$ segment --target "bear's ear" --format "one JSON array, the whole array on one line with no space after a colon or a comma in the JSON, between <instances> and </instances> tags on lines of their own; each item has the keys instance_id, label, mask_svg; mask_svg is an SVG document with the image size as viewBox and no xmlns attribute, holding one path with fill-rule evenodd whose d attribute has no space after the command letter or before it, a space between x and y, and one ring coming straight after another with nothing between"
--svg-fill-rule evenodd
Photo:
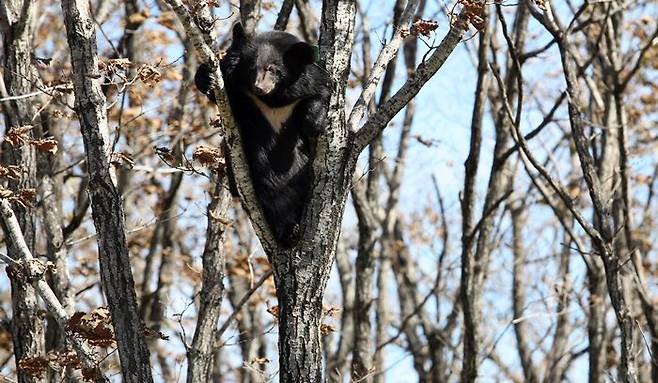
<instances>
[{"instance_id":1,"label":"bear's ear","mask_svg":"<svg viewBox=\"0 0 658 383\"><path fill-rule=\"evenodd\" d=\"M233 44L240 44L247 41L248 37L244 28L240 22L237 22L233 27L232 32Z\"/></svg>"},{"instance_id":2,"label":"bear's ear","mask_svg":"<svg viewBox=\"0 0 658 383\"><path fill-rule=\"evenodd\" d=\"M292 60L293 60L297 63L304 65L308 65L316 62L316 49L311 45L305 42L299 42L294 44L290 47L286 53L286 58Z\"/></svg>"}]
</instances>

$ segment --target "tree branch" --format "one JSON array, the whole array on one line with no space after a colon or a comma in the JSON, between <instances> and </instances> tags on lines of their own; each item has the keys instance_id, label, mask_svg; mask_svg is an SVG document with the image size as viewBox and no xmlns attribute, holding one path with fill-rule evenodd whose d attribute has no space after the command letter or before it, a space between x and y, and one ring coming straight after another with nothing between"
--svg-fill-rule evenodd
<instances>
[{"instance_id":1,"label":"tree branch","mask_svg":"<svg viewBox=\"0 0 658 383\"><path fill-rule=\"evenodd\" d=\"M285 31L287 26L290 15L294 5L294 0L284 0L283 4L282 4L279 12L274 26L274 30L278 30Z\"/></svg>"},{"instance_id":2,"label":"tree branch","mask_svg":"<svg viewBox=\"0 0 658 383\"><path fill-rule=\"evenodd\" d=\"M373 96L382 76L391 60L395 59L398 51L402 44L403 39L402 35L403 29L398 27L395 31L391 40L380 52L370 73L369 77L363 86L362 92L352 110L348 119L348 128L352 131L356 131L358 124L365 113L369 103ZM409 0L404 11L400 25L405 25L409 23L414 15L419 0Z\"/></svg>"},{"instance_id":3,"label":"tree branch","mask_svg":"<svg viewBox=\"0 0 658 383\"><path fill-rule=\"evenodd\" d=\"M442 66L460 41L463 34L467 27L468 20L464 14L460 14L455 19L448 33L444 38L431 56L417 67L415 72L395 94L379 108L377 112L369 118L362 128L356 132L354 148L351 155L356 156L386 127L388 123L411 99L417 95L420 90L425 84Z\"/></svg>"},{"instance_id":4,"label":"tree branch","mask_svg":"<svg viewBox=\"0 0 658 383\"><path fill-rule=\"evenodd\" d=\"M11 268L15 268L19 267L20 276L25 278L30 283L45 302L49 312L54 316L61 330L65 332L67 338L73 345L80 359L85 367L93 370L94 381L98 383L110 382L102 373L99 367L99 363L92 355L83 338L77 336L70 331L67 326L70 317L44 278L47 267L39 260L34 258L26 242L17 219L8 200L4 198L0 200L0 212L4 224L5 234L9 237L21 259L12 264Z\"/></svg>"}]
</instances>

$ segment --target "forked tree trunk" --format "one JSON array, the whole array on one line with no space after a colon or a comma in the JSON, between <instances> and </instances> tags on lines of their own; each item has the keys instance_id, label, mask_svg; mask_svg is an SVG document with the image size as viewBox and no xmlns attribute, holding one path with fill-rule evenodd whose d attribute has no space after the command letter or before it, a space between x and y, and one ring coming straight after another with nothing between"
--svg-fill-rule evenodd
<instances>
[{"instance_id":1,"label":"forked tree trunk","mask_svg":"<svg viewBox=\"0 0 658 383\"><path fill-rule=\"evenodd\" d=\"M280 382L320 382L322 378L322 357L320 328L322 316L322 301L334 257L347 196L356 158L351 151L353 147L346 126L344 109L345 87L349 70L354 31L355 5L352 1L327 1L323 1L323 26L320 39L320 55L333 80L333 90L329 106L327 134L321 136L317 146L317 153L313 167L315 176L313 188L313 197L305 212L303 222L304 234L297 248L289 250L267 248L269 259L273 266L280 310L279 325Z\"/></svg>"},{"instance_id":2,"label":"forked tree trunk","mask_svg":"<svg viewBox=\"0 0 658 383\"><path fill-rule=\"evenodd\" d=\"M316 234L304 239L296 249L288 250L279 250L268 257L273 265L279 305L279 373L281 382L321 382L323 372L320 327L323 314L322 307L323 296L332 266L349 185L349 178L344 177L342 172L327 172L331 175L316 183L316 190L330 192L325 199L314 199L316 203L310 206L306 215L307 234Z\"/></svg>"},{"instance_id":3,"label":"forked tree trunk","mask_svg":"<svg viewBox=\"0 0 658 383\"><path fill-rule=\"evenodd\" d=\"M322 380L322 357L320 328L322 316L322 300L333 261L347 196L358 156L371 141L382 132L391 120L418 92L427 81L437 72L460 41L466 27L466 15L463 11L454 21L448 34L427 60L420 64L412 77L358 130L359 124L365 108L355 108L348 122L345 117L345 93L354 38L355 2L351 0L323 0L320 43L320 61L332 79L332 90L328 108L328 131L319 137L313 164L314 180L312 195L301 222L302 238L295 248L285 249L277 245L265 221L251 183L240 136L231 112L216 59L189 11L180 0L166 0L178 16L202 61L210 67L217 81L212 90L218 105L232 166L242 203L273 267L279 303L279 374L281 382L317 383ZM368 104L385 68L401 44L401 38L397 35L380 55L369 80L372 84L359 100L361 107ZM418 2L408 1L408 9L413 10ZM206 16L196 13L196 18L204 23Z\"/></svg>"}]
</instances>

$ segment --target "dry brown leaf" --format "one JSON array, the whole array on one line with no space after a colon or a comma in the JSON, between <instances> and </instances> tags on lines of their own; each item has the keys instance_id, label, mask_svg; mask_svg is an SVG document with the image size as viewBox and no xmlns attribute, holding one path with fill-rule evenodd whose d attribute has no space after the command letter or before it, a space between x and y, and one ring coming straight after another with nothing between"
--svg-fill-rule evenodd
<instances>
[{"instance_id":1,"label":"dry brown leaf","mask_svg":"<svg viewBox=\"0 0 658 383\"><path fill-rule=\"evenodd\" d=\"M110 163L118 168L121 167L129 169L133 168L135 163L130 154L123 152L113 152L110 157Z\"/></svg>"},{"instance_id":2,"label":"dry brown leaf","mask_svg":"<svg viewBox=\"0 0 658 383\"><path fill-rule=\"evenodd\" d=\"M34 357L23 357L19 362L19 368L29 375L36 377L41 377L46 370L48 366L48 360L42 356L36 356Z\"/></svg>"},{"instance_id":3,"label":"dry brown leaf","mask_svg":"<svg viewBox=\"0 0 658 383\"><path fill-rule=\"evenodd\" d=\"M274 306L269 306L268 304L268 307L267 312L271 314L273 316L278 319L279 318L280 310L279 306L278 305Z\"/></svg>"},{"instance_id":4,"label":"dry brown leaf","mask_svg":"<svg viewBox=\"0 0 658 383\"><path fill-rule=\"evenodd\" d=\"M145 12L137 12L128 16L128 22L132 24L142 23L143 22L148 18L148 14Z\"/></svg>"},{"instance_id":5,"label":"dry brown leaf","mask_svg":"<svg viewBox=\"0 0 658 383\"><path fill-rule=\"evenodd\" d=\"M9 198L14 195L12 191L1 186L0 187L0 198Z\"/></svg>"},{"instance_id":6,"label":"dry brown leaf","mask_svg":"<svg viewBox=\"0 0 658 383\"><path fill-rule=\"evenodd\" d=\"M320 331L322 335L326 336L336 331L335 327L331 326L332 325L324 324L325 323L321 324Z\"/></svg>"},{"instance_id":7,"label":"dry brown leaf","mask_svg":"<svg viewBox=\"0 0 658 383\"><path fill-rule=\"evenodd\" d=\"M216 170L225 168L225 162L223 154L221 149L219 148L206 145L198 145L193 154L193 159L197 161L204 166Z\"/></svg>"},{"instance_id":8,"label":"dry brown leaf","mask_svg":"<svg viewBox=\"0 0 658 383\"><path fill-rule=\"evenodd\" d=\"M108 71L113 73L119 70L125 71L125 70L129 69L133 65L129 59L127 58L117 58L115 59L111 59L107 60L106 67Z\"/></svg>"},{"instance_id":9,"label":"dry brown leaf","mask_svg":"<svg viewBox=\"0 0 658 383\"><path fill-rule=\"evenodd\" d=\"M14 192L8 197L3 198L8 198L10 202L15 203L26 209L32 206L32 202L36 196L36 189L28 188L24 189L20 189L18 192ZM6 195L6 191L1 191L2 194Z\"/></svg>"},{"instance_id":10,"label":"dry brown leaf","mask_svg":"<svg viewBox=\"0 0 658 383\"><path fill-rule=\"evenodd\" d=\"M337 307L332 306L330 307L325 309L325 316L332 317L336 315L337 313L341 311L341 309Z\"/></svg>"},{"instance_id":11,"label":"dry brown leaf","mask_svg":"<svg viewBox=\"0 0 658 383\"><path fill-rule=\"evenodd\" d=\"M28 132L33 128L32 124L19 127L11 127L5 136L5 141L9 143L12 146L22 145L30 139Z\"/></svg>"},{"instance_id":12,"label":"dry brown leaf","mask_svg":"<svg viewBox=\"0 0 658 383\"><path fill-rule=\"evenodd\" d=\"M99 370L96 368L82 368L81 371L84 380L87 381L94 381L98 380L99 376Z\"/></svg>"},{"instance_id":13,"label":"dry brown leaf","mask_svg":"<svg viewBox=\"0 0 658 383\"><path fill-rule=\"evenodd\" d=\"M16 180L19 180L20 178L22 167L17 165L4 165L0 164L0 178L4 178Z\"/></svg>"},{"instance_id":14,"label":"dry brown leaf","mask_svg":"<svg viewBox=\"0 0 658 383\"><path fill-rule=\"evenodd\" d=\"M156 337L162 340L170 340L169 336L168 336L161 332L150 328L145 328L143 331L145 336L148 337L156 338Z\"/></svg>"},{"instance_id":15,"label":"dry brown leaf","mask_svg":"<svg viewBox=\"0 0 658 383\"><path fill-rule=\"evenodd\" d=\"M158 83L159 83L161 79L161 75L159 71L153 66L144 64L139 70L138 75L141 81L146 85L150 87L154 87Z\"/></svg>"},{"instance_id":16,"label":"dry brown leaf","mask_svg":"<svg viewBox=\"0 0 658 383\"><path fill-rule=\"evenodd\" d=\"M36 139L30 140L30 144L36 147L36 149L42 152L48 152L52 154L56 154L58 150L58 141L51 137L46 138Z\"/></svg>"},{"instance_id":17,"label":"dry brown leaf","mask_svg":"<svg viewBox=\"0 0 658 383\"><path fill-rule=\"evenodd\" d=\"M271 362L272 361L265 357L257 357L251 360L251 364L258 364L263 365Z\"/></svg>"}]
</instances>

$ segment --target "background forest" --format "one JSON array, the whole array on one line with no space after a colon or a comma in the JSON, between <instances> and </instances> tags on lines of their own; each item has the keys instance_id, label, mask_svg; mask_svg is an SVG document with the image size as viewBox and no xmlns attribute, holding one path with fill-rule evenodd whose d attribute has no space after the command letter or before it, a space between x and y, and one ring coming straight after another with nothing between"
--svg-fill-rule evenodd
<instances>
[{"instance_id":1,"label":"background forest","mask_svg":"<svg viewBox=\"0 0 658 383\"><path fill-rule=\"evenodd\" d=\"M0 382L319 382L447 382L658 382L658 0L531 0L483 2L475 0L285 0L89 0L0 0L0 101L2 141L0 161L1 266L0 281ZM198 66L212 57L200 46L211 41L217 53L229 46L231 26L239 20L249 32L283 29L319 46L321 61L336 81L330 108L331 134L320 142L315 170L327 188L317 187L312 204L319 218L306 217L309 228L298 250L280 250L251 208L248 213L227 193L221 141L232 124L194 88L192 78ZM340 163L331 154L347 153Z\"/></svg>"}]
</instances>

